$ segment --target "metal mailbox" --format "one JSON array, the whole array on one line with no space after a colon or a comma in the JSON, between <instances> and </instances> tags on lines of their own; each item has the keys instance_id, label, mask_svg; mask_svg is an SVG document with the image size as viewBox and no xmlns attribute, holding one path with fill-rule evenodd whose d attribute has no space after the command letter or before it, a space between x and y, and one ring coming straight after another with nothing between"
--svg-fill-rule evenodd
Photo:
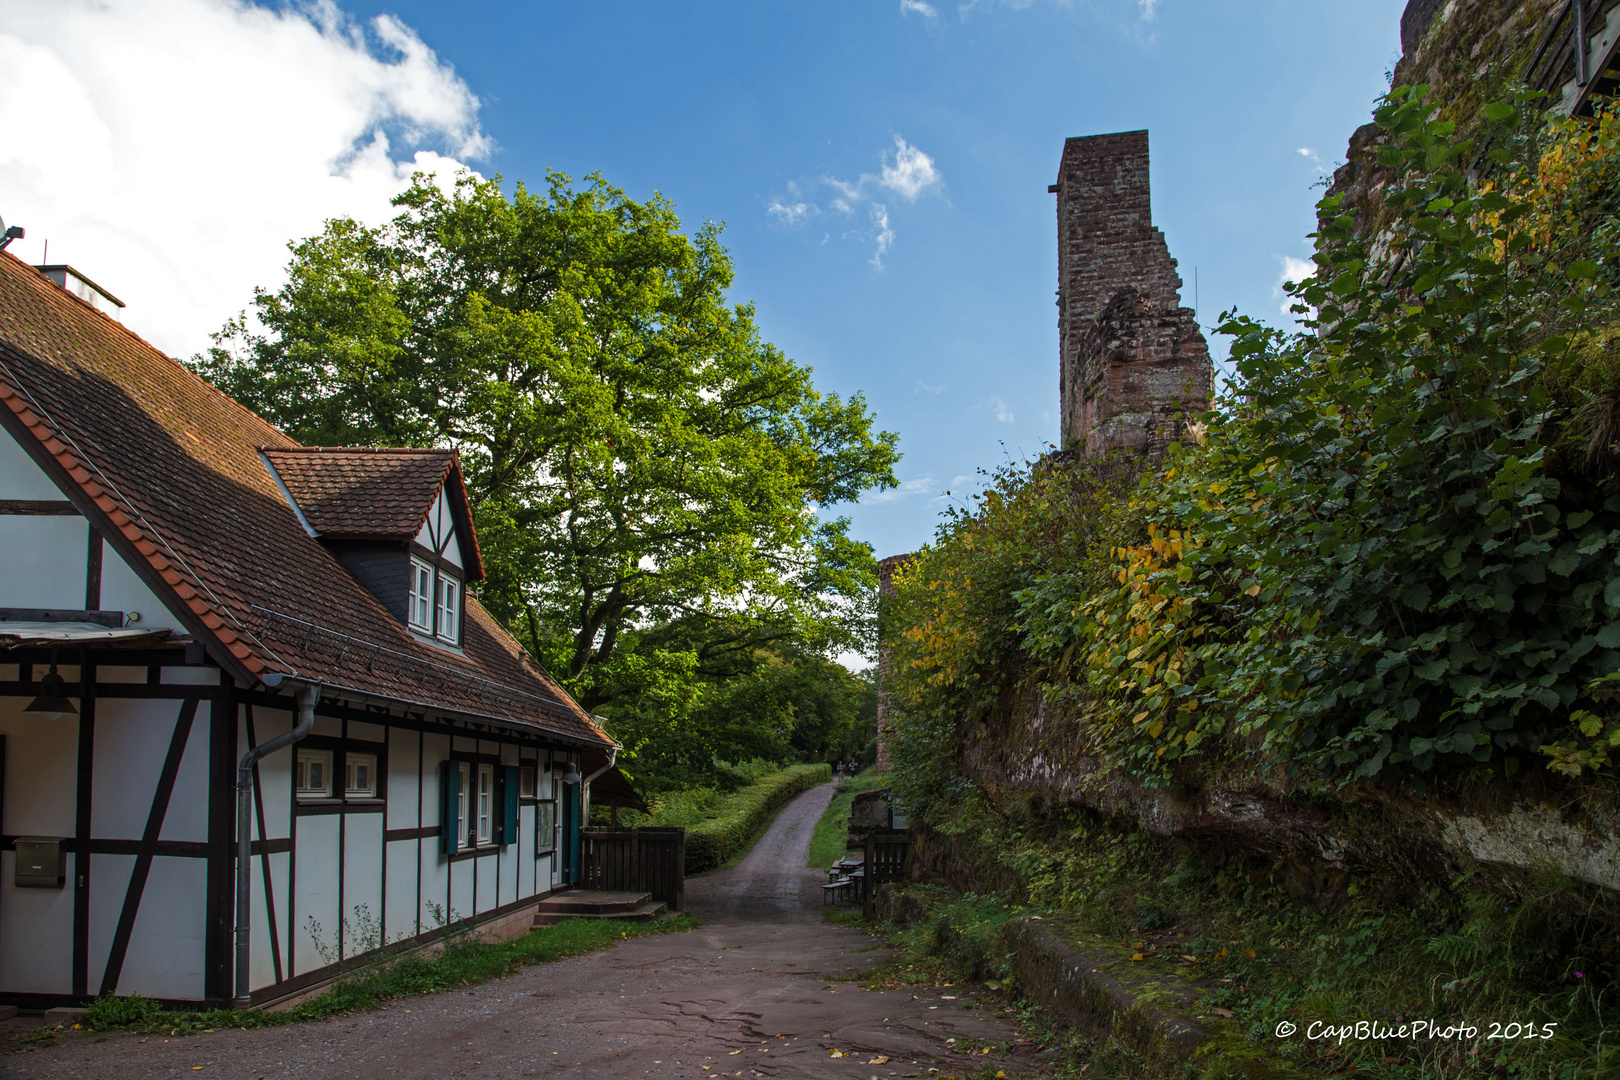
<instances>
[{"instance_id":1,"label":"metal mailbox","mask_svg":"<svg viewBox=\"0 0 1620 1080\"><path fill-rule=\"evenodd\" d=\"M60 838L38 837L19 837L15 842L15 883L16 887L62 888L65 883L63 847L64 841Z\"/></svg>"}]
</instances>

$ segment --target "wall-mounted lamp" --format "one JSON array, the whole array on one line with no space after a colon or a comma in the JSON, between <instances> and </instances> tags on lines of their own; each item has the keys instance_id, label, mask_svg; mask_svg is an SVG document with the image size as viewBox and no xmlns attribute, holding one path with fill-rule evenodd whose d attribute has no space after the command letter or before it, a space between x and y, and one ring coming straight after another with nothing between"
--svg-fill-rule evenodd
<instances>
[{"instance_id":1,"label":"wall-mounted lamp","mask_svg":"<svg viewBox=\"0 0 1620 1080\"><path fill-rule=\"evenodd\" d=\"M41 679L40 687L41 693L22 711L49 719L57 719L64 715L77 715L78 711L67 696L67 687L63 678L57 672L53 662L50 672Z\"/></svg>"},{"instance_id":2,"label":"wall-mounted lamp","mask_svg":"<svg viewBox=\"0 0 1620 1080\"><path fill-rule=\"evenodd\" d=\"M561 781L564 784L578 785L582 779L575 762L570 761L566 765Z\"/></svg>"}]
</instances>

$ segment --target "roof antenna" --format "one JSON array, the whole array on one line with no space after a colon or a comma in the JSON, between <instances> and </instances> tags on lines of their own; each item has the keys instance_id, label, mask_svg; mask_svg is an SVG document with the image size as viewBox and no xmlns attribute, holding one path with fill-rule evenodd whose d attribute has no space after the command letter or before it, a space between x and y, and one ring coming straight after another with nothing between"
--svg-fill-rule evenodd
<instances>
[{"instance_id":1,"label":"roof antenna","mask_svg":"<svg viewBox=\"0 0 1620 1080\"><path fill-rule=\"evenodd\" d=\"M13 240L25 237L25 229L20 226L5 227L4 220L0 218L0 232L4 232L0 239L0 250L4 250Z\"/></svg>"}]
</instances>

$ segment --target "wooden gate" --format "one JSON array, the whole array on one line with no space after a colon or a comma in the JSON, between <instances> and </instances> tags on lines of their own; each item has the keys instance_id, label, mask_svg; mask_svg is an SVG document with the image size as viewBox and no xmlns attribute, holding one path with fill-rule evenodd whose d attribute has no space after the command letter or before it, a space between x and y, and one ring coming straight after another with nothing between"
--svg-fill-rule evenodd
<instances>
[{"instance_id":1,"label":"wooden gate","mask_svg":"<svg viewBox=\"0 0 1620 1080\"><path fill-rule=\"evenodd\" d=\"M881 884L904 880L910 845L909 831L905 830L874 830L868 832L865 840L862 888L863 911L866 918L871 919L875 914L876 890Z\"/></svg>"},{"instance_id":2,"label":"wooden gate","mask_svg":"<svg viewBox=\"0 0 1620 1080\"><path fill-rule=\"evenodd\" d=\"M654 900L663 901L674 911L684 911L684 829L676 827L647 827L624 829L590 827L581 830L583 865L580 887L591 890L649 892Z\"/></svg>"}]
</instances>

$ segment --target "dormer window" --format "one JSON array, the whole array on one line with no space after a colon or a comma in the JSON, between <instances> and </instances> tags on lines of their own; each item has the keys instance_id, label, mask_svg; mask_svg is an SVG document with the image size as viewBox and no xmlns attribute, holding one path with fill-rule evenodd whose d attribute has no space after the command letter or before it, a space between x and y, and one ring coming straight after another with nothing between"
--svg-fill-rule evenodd
<instances>
[{"instance_id":1,"label":"dormer window","mask_svg":"<svg viewBox=\"0 0 1620 1080\"><path fill-rule=\"evenodd\" d=\"M411 628L425 634L432 634L434 630L434 613L432 600L434 593L434 569L421 559L411 558L410 563L410 577L408 595L409 624Z\"/></svg>"},{"instance_id":2,"label":"dormer window","mask_svg":"<svg viewBox=\"0 0 1620 1080\"><path fill-rule=\"evenodd\" d=\"M459 643L460 615L460 582L442 571L438 574L438 595L436 636L442 641L454 645Z\"/></svg>"},{"instance_id":3,"label":"dormer window","mask_svg":"<svg viewBox=\"0 0 1620 1080\"><path fill-rule=\"evenodd\" d=\"M450 450L268 447L260 449L265 464L305 531L341 561L350 572L421 643L454 650L460 648L469 585L485 577L456 454Z\"/></svg>"}]
</instances>

